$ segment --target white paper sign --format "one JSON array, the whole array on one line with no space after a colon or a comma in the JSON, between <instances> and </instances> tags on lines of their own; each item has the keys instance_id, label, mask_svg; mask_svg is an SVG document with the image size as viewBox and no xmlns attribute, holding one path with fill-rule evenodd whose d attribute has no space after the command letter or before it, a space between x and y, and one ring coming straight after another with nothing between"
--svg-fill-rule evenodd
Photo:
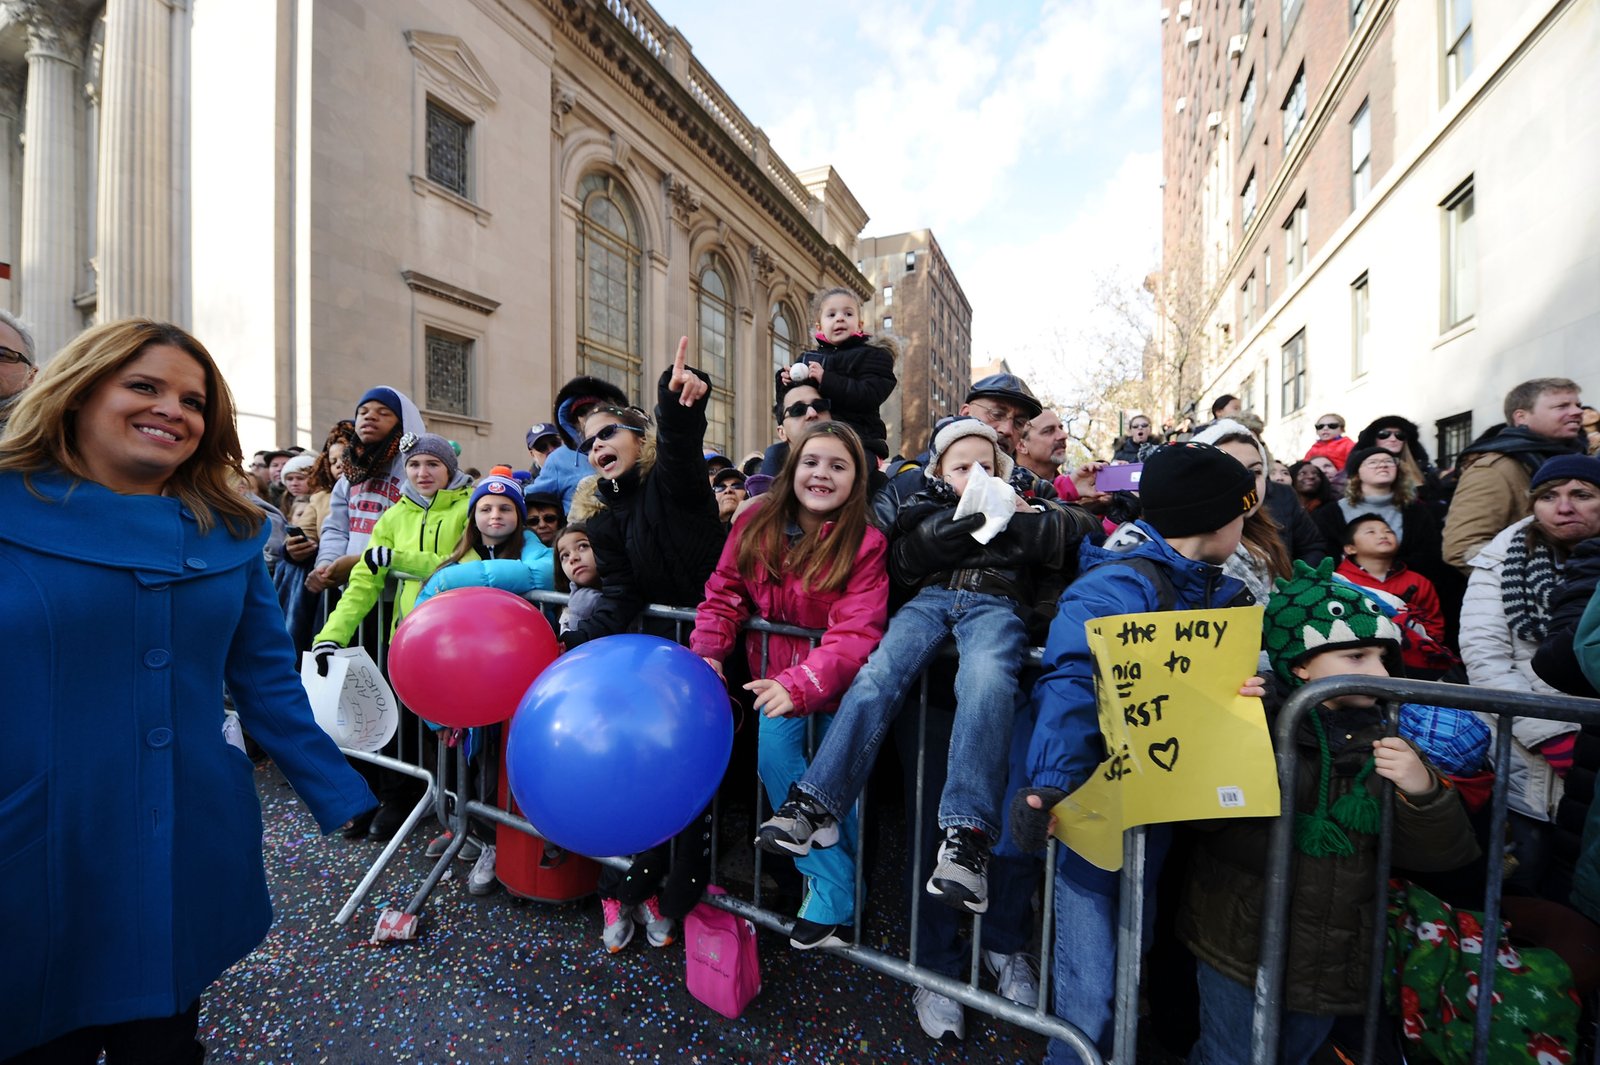
<instances>
[{"instance_id":1,"label":"white paper sign","mask_svg":"<svg viewBox=\"0 0 1600 1065\"><path fill-rule=\"evenodd\" d=\"M328 676L318 676L315 657L309 651L302 656L301 678L311 704L315 721L339 746L370 753L379 750L394 736L399 724L398 704L390 687L373 660L363 648L356 647L336 650L328 661Z\"/></svg>"}]
</instances>

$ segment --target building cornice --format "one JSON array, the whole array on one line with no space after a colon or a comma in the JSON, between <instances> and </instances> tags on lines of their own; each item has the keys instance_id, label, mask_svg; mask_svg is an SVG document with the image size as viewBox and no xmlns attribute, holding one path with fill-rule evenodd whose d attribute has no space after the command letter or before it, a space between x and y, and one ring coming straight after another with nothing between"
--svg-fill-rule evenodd
<instances>
[{"instance_id":1,"label":"building cornice","mask_svg":"<svg viewBox=\"0 0 1600 1065\"><path fill-rule=\"evenodd\" d=\"M408 288L415 292L425 294L474 311L486 316L491 314L500 306L500 302L414 270L401 270L401 275Z\"/></svg>"},{"instance_id":2,"label":"building cornice","mask_svg":"<svg viewBox=\"0 0 1600 1065\"><path fill-rule=\"evenodd\" d=\"M752 125L749 146L736 139L726 126L743 127L743 117L716 113L727 109L717 98L722 95L709 75L682 62L683 56L674 54L664 25L660 32L640 19L646 11L653 20L655 13L635 0L541 0L563 35L631 97L655 111L676 134L727 177L819 263L825 275L831 273L868 292L872 287L845 254L823 236L794 198L805 194L803 189L786 190L768 170L788 171L780 162L771 159L764 135ZM618 9L629 15L637 31L619 17ZM710 82L711 92L700 81Z\"/></svg>"}]
</instances>

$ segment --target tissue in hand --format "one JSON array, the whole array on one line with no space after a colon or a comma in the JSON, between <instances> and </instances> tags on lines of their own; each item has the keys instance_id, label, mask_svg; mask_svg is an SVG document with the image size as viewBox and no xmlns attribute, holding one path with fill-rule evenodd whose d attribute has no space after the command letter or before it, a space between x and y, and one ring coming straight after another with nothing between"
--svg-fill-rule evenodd
<instances>
[{"instance_id":1,"label":"tissue in hand","mask_svg":"<svg viewBox=\"0 0 1600 1065\"><path fill-rule=\"evenodd\" d=\"M987 544L1005 528L1016 511L1017 494L1006 481L992 476L980 466L974 464L954 514L957 519L976 513L984 515L984 524L971 534L979 544Z\"/></svg>"}]
</instances>

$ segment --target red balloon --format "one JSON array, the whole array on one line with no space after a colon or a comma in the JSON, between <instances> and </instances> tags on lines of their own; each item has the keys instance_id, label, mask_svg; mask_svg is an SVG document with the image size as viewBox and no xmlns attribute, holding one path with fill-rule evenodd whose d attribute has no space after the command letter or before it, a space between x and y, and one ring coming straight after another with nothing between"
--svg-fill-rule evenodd
<instances>
[{"instance_id":1,"label":"red balloon","mask_svg":"<svg viewBox=\"0 0 1600 1065\"><path fill-rule=\"evenodd\" d=\"M440 592L412 611L402 622L394 636L388 657L389 679L398 697L418 715L436 724L456 729L506 722L511 717L530 684L559 655L555 634L539 609L525 599L497 588L473 587Z\"/></svg>"}]
</instances>

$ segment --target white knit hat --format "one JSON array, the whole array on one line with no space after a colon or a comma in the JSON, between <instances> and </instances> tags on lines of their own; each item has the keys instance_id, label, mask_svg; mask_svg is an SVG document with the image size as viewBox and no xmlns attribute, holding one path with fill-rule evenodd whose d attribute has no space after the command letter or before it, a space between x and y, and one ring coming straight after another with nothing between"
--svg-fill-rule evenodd
<instances>
[{"instance_id":1,"label":"white knit hat","mask_svg":"<svg viewBox=\"0 0 1600 1065\"><path fill-rule=\"evenodd\" d=\"M1002 480L1009 479L1015 463L1000 447L997 433L991 426L976 418L969 416L960 416L952 419L935 433L928 463L925 472L928 479L938 481L943 479L938 471L942 456L954 442L965 437L977 436L986 439L994 447L995 461L994 475Z\"/></svg>"},{"instance_id":2,"label":"white knit hat","mask_svg":"<svg viewBox=\"0 0 1600 1065\"><path fill-rule=\"evenodd\" d=\"M314 466L318 456L314 453L303 453L290 458L281 469L280 477L299 472L309 473Z\"/></svg>"}]
</instances>

